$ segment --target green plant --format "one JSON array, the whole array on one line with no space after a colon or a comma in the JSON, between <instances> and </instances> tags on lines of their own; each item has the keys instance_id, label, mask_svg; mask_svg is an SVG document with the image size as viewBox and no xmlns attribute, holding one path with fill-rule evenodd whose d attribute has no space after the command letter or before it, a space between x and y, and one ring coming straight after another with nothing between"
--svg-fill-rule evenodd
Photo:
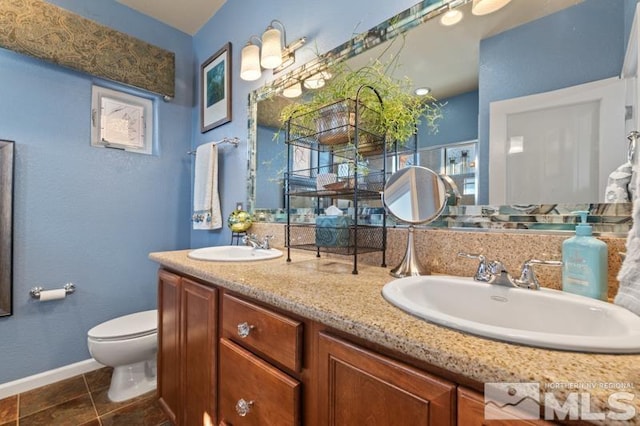
<instances>
[{"instance_id":1,"label":"green plant","mask_svg":"<svg viewBox=\"0 0 640 426\"><path fill-rule=\"evenodd\" d=\"M323 107L347 99L355 100L357 96L363 111L361 122L366 129L376 134L385 135L388 144L396 142L402 146L415 132L420 120L425 120L431 132L437 132L438 121L442 116L442 106L431 96L416 96L411 91L412 83L408 77L397 78L392 75L397 67L397 54L386 64L377 59L367 65L355 70L351 69L343 62L331 66L327 69L333 76L322 89L312 92L301 102L289 104L281 112L280 118L283 125L292 117L296 120L303 120L305 127L313 128L313 121L317 120ZM376 92L380 95L383 103L379 102Z\"/></svg>"}]
</instances>

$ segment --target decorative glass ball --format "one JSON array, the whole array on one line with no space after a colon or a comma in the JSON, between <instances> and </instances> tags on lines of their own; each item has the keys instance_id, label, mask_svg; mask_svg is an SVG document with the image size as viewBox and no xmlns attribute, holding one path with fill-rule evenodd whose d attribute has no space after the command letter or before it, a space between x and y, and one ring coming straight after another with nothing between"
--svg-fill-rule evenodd
<instances>
[{"instance_id":1,"label":"decorative glass ball","mask_svg":"<svg viewBox=\"0 0 640 426\"><path fill-rule=\"evenodd\" d=\"M238 233L247 231L251 227L252 223L252 219L251 215L247 212L243 210L234 210L229 216L227 222L228 227L234 232Z\"/></svg>"}]
</instances>

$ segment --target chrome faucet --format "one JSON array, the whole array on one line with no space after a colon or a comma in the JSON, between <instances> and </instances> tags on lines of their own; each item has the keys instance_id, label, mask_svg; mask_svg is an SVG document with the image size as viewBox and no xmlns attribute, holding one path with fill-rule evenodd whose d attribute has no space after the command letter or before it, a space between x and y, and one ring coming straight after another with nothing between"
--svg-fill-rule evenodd
<instances>
[{"instance_id":1,"label":"chrome faucet","mask_svg":"<svg viewBox=\"0 0 640 426\"><path fill-rule=\"evenodd\" d=\"M248 234L243 237L242 241L245 245L249 245L257 249L263 249L268 250L270 249L270 245L269 241L275 236L271 235L267 235L261 239L255 234Z\"/></svg>"},{"instance_id":2,"label":"chrome faucet","mask_svg":"<svg viewBox=\"0 0 640 426\"><path fill-rule=\"evenodd\" d=\"M521 271L520 278L513 278L508 272L501 261L497 260L487 262L486 256L466 253L458 253L458 256L479 260L479 264L476 272L474 275L474 280L502 286L537 290L541 287L534 272L533 265L562 266L562 261L544 260L530 259L524 262Z\"/></svg>"}]
</instances>

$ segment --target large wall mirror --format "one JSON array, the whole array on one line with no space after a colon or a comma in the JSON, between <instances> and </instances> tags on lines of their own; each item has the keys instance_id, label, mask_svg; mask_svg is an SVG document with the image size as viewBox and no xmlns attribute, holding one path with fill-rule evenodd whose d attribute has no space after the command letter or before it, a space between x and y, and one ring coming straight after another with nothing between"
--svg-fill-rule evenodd
<instances>
[{"instance_id":1,"label":"large wall mirror","mask_svg":"<svg viewBox=\"0 0 640 426\"><path fill-rule=\"evenodd\" d=\"M630 203L606 204L604 191L609 173L627 161L627 132L634 129L635 118L624 114L629 83L620 79L630 25L636 2L628 0L557 0L540 2L513 0L504 8L490 15L473 16L470 0L454 0L450 2L421 2L283 77L250 95L250 102L248 207L255 209L283 209L282 172L286 167L282 134L274 137L280 127L279 110L291 100L281 95L281 89L292 79L304 77L322 60L346 60L354 69L389 52L400 54L398 69L412 80L415 87L430 87L435 98L446 105L438 133L430 133L425 123L419 130L416 163L447 174L448 152L467 153L467 170L473 178L468 186L471 196L463 197L463 202L473 205L466 209L477 213L481 206L492 205L491 211L501 213L563 215L586 203L594 215L615 216L613 222L626 224L614 230L622 232L630 225ZM616 113L612 119L599 117L601 103L597 97L571 102L588 104L583 111L572 111L579 121L590 118L591 144L587 149L580 145L590 138L581 129L566 137L565 121L528 127L537 108L522 109L519 105L510 115L509 105L501 105L502 116L517 118L500 124L504 130L502 146L496 149L490 127L497 127L491 116L491 107L503 101L558 91L557 98L567 98L561 91L593 82L612 83ZM519 197L510 201L494 190L497 178L503 186L537 181L529 190L507 189ZM463 12L463 20L453 27L442 26L440 18L446 8L455 8ZM530 149L534 140L552 141L540 150ZM549 110L553 118L564 105L552 104ZM575 187L585 188L579 198L571 199ZM525 161L531 168L524 170L522 156L531 153ZM552 188L567 187L559 196ZM528 135L529 127L539 132L534 136ZM495 155L500 149L504 154L500 157ZM548 174L546 180L537 177Z\"/></svg>"},{"instance_id":2,"label":"large wall mirror","mask_svg":"<svg viewBox=\"0 0 640 426\"><path fill-rule=\"evenodd\" d=\"M13 217L13 189L14 167L14 143L10 141L6 141L0 140L0 316L7 316L12 314L12 281Z\"/></svg>"}]
</instances>

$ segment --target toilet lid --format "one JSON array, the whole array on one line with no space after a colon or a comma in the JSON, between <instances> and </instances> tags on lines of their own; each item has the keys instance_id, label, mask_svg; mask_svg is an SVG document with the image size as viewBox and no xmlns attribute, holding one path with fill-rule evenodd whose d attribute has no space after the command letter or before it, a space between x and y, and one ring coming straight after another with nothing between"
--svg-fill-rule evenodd
<instances>
[{"instance_id":1,"label":"toilet lid","mask_svg":"<svg viewBox=\"0 0 640 426\"><path fill-rule=\"evenodd\" d=\"M135 313L123 316L107 321L96 326L88 331L88 337L103 340L139 337L157 332L157 309Z\"/></svg>"}]
</instances>

